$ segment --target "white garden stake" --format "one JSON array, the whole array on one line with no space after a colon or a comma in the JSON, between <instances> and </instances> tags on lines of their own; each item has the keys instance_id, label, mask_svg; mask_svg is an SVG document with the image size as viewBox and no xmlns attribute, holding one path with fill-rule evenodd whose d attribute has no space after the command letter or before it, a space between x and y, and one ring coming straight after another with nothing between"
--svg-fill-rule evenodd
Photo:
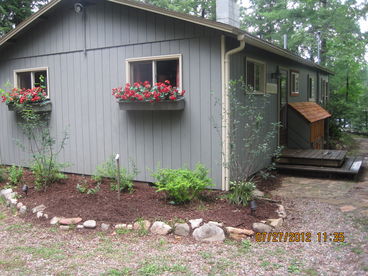
<instances>
[{"instance_id":1,"label":"white garden stake","mask_svg":"<svg viewBox=\"0 0 368 276\"><path fill-rule=\"evenodd\" d=\"M118 200L120 200L120 169L119 154L116 154L115 161L116 159L117 167L117 186L118 196Z\"/></svg>"}]
</instances>

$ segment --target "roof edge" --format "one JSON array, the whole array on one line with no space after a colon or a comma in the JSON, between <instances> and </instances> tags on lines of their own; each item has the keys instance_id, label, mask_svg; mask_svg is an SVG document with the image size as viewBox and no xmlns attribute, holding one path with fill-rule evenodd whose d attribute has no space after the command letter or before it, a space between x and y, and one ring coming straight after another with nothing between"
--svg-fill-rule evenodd
<instances>
[{"instance_id":1,"label":"roof edge","mask_svg":"<svg viewBox=\"0 0 368 276\"><path fill-rule=\"evenodd\" d=\"M191 15L178 12L157 7L156 6L139 2L130 0L106 0L109 2L127 6L170 17L182 20L214 29L236 36L240 34L244 34L247 43L254 46L305 65L329 74L334 74L334 72L322 66L280 47L273 44L267 41L257 37L245 31L227 24L222 23ZM38 11L16 26L17 27L4 35L0 40L0 47L2 46L14 36L25 28L42 15L60 3L63 0L52 0Z\"/></svg>"}]
</instances>

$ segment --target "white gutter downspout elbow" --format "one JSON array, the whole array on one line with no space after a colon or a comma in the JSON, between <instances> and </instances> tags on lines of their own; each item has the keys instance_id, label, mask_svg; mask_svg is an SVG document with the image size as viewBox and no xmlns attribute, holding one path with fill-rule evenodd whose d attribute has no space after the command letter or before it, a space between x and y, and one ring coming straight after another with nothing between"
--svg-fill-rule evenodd
<instances>
[{"instance_id":1,"label":"white gutter downspout elbow","mask_svg":"<svg viewBox=\"0 0 368 276\"><path fill-rule=\"evenodd\" d=\"M230 167L229 169L230 161L230 99L229 91L230 71L230 59L232 55L242 51L245 47L245 35L238 35L237 39L240 41L240 45L236 48L230 50L226 53L225 44L225 37L224 34L221 38L223 67L222 70L222 112L223 110L222 117L223 126L222 129L222 190L229 191L230 171Z\"/></svg>"}]
</instances>

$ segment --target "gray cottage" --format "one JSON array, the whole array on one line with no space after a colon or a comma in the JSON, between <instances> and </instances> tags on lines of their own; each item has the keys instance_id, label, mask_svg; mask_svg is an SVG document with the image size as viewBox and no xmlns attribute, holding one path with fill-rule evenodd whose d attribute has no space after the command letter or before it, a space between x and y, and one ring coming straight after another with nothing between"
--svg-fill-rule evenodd
<instances>
[{"instance_id":1,"label":"gray cottage","mask_svg":"<svg viewBox=\"0 0 368 276\"><path fill-rule=\"evenodd\" d=\"M62 153L60 161L72 164L66 172L92 174L97 166L113 154L119 153L123 161L123 166L127 166L129 159L133 160L140 172L136 180L152 182L151 171L159 167L169 168L194 167L199 161L210 169L210 174L218 189L228 190L230 170L222 165L229 160L230 140L228 85L229 80L241 77L260 94L269 93L270 97L266 119L270 122L282 121L283 127L274 143L294 147L313 147L312 143L307 142L309 133L300 130L301 123L290 129L288 120L295 120L288 115L288 104L298 102L324 105L328 97L328 76L333 72L239 29L237 0L217 1L218 22L166 10L131 0L53 0L0 39L0 83L2 87L8 81L15 87L29 88L39 81L40 74L46 76L47 92L52 105L50 116L50 128L58 136L65 127L69 128L70 141ZM179 110L161 110L131 111L121 110L116 100L111 95L112 88L143 79L157 82L161 75L169 78L179 87L186 90L185 106ZM26 165L29 157L14 143L16 139L25 140L16 123L16 115L3 104L0 107L1 128L0 135L0 164Z\"/></svg>"}]
</instances>

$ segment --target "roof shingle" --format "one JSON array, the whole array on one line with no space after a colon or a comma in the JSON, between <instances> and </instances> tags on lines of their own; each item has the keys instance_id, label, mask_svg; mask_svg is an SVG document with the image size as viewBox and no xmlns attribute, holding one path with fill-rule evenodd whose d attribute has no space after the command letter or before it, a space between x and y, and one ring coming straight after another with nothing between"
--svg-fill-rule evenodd
<instances>
[{"instance_id":1,"label":"roof shingle","mask_svg":"<svg viewBox=\"0 0 368 276\"><path fill-rule=\"evenodd\" d=\"M314 102L297 102L293 103L289 103L289 107L290 106L301 115L308 121L311 123L331 117L331 114L322 107L316 103Z\"/></svg>"}]
</instances>

